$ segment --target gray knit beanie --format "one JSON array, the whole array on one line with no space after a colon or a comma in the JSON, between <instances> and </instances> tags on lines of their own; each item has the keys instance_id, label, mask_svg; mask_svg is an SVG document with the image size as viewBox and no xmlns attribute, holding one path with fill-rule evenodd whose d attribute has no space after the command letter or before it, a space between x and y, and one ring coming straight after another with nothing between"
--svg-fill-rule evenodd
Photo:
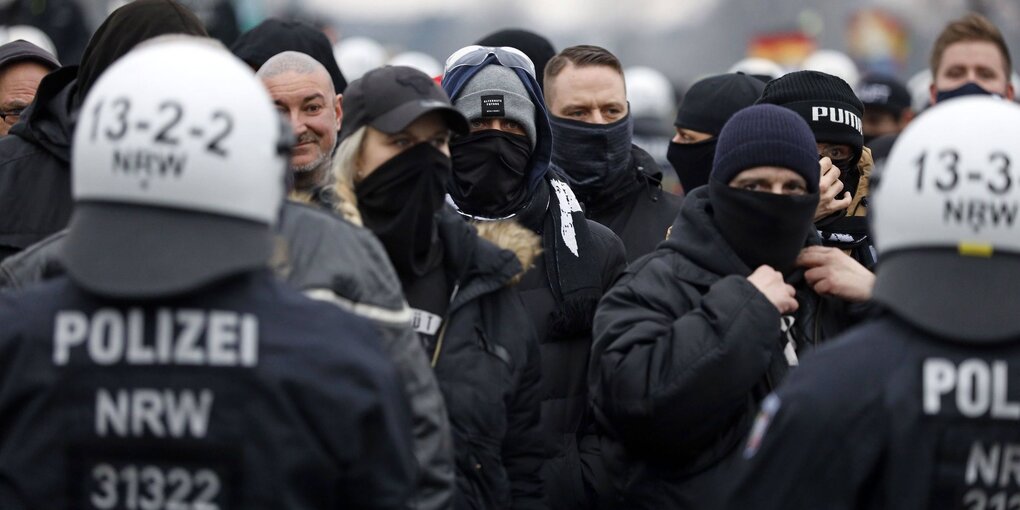
<instances>
[{"instance_id":1,"label":"gray knit beanie","mask_svg":"<svg viewBox=\"0 0 1020 510\"><path fill-rule=\"evenodd\" d=\"M520 79L513 69L497 65L487 65L474 75L454 100L454 107L470 121L487 118L505 118L519 123L524 129L533 149L537 142L535 118L535 106Z\"/></svg>"}]
</instances>

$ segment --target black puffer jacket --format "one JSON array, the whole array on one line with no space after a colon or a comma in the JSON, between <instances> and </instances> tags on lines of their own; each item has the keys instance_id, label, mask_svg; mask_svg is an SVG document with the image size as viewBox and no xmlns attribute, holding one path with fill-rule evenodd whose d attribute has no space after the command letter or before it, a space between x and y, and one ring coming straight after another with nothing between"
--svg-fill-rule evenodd
<instances>
[{"instance_id":1,"label":"black puffer jacket","mask_svg":"<svg viewBox=\"0 0 1020 510\"><path fill-rule=\"evenodd\" d=\"M515 250L510 252L484 240L455 212L445 208L439 215L438 233L444 246L444 266L453 292L434 353L428 353L434 361L434 370L447 403L453 434L457 471L458 496L454 509L545 509L540 471L545 455L540 428L541 370L539 343L518 292L509 286L522 271L522 263L515 254L518 247L531 252L534 246L504 246ZM514 242L523 242L521 236L506 236Z\"/></svg>"},{"instance_id":2,"label":"black puffer jacket","mask_svg":"<svg viewBox=\"0 0 1020 510\"><path fill-rule=\"evenodd\" d=\"M416 509L447 509L452 502L454 488L454 470L449 422L443 398L416 335L409 327L410 313L404 300L400 285L382 247L372 234L320 209L287 201L284 207L279 228L282 240L274 269L276 274L311 297L330 302L373 322L380 333L383 348L398 370L410 408L414 435L414 453L419 467L415 494L412 500ZM0 266L0 290L18 289L63 273L58 260L65 234L60 232L4 261Z\"/></svg>"},{"instance_id":3,"label":"black puffer jacket","mask_svg":"<svg viewBox=\"0 0 1020 510\"><path fill-rule=\"evenodd\" d=\"M654 252L632 264L600 304L594 324L595 340L590 378L597 418L615 440L606 456L614 479L623 492L624 508L718 509L719 496L727 490L726 467L747 433L760 401L781 381L790 366L783 350L792 339L799 354L842 328L847 306L834 300L824 302L810 290L800 289L797 297L800 304L790 336L782 334L780 312L745 277L751 272L722 238L711 217L707 186L690 192L670 237Z\"/></svg>"},{"instance_id":4,"label":"black puffer jacket","mask_svg":"<svg viewBox=\"0 0 1020 510\"><path fill-rule=\"evenodd\" d=\"M624 174L626 179L636 181L607 186L594 196L578 196L585 205L585 213L588 218L608 227L624 242L628 263L652 251L666 236L666 232L680 210L683 198L661 189L662 171L652 157L640 147L632 146L629 172Z\"/></svg>"}]
</instances>

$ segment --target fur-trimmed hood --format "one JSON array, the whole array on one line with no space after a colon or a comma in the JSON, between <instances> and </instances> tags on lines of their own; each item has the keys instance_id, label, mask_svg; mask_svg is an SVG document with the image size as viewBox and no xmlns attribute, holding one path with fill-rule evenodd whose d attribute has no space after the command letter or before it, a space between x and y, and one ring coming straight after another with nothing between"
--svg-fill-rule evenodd
<instances>
[{"instance_id":1,"label":"fur-trimmed hood","mask_svg":"<svg viewBox=\"0 0 1020 510\"><path fill-rule=\"evenodd\" d=\"M511 279L510 285L515 285L519 283L527 272L534 267L536 259L542 254L541 240L537 234L522 226L512 219L496 221L476 221L472 223L481 238L486 240L505 250L511 251L517 258L523 270Z\"/></svg>"}]
</instances>

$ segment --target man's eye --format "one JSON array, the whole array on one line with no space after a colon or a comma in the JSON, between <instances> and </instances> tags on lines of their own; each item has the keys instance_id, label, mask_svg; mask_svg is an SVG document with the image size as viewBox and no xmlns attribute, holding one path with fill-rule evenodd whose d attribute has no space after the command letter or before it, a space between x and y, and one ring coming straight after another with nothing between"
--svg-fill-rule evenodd
<instances>
[{"instance_id":1,"label":"man's eye","mask_svg":"<svg viewBox=\"0 0 1020 510\"><path fill-rule=\"evenodd\" d=\"M568 116L575 117L580 117L584 116L585 111L580 110L576 110L568 113Z\"/></svg>"},{"instance_id":2,"label":"man's eye","mask_svg":"<svg viewBox=\"0 0 1020 510\"><path fill-rule=\"evenodd\" d=\"M310 105L306 107L306 111L310 113L316 113L318 112L323 108L319 105Z\"/></svg>"},{"instance_id":3,"label":"man's eye","mask_svg":"<svg viewBox=\"0 0 1020 510\"><path fill-rule=\"evenodd\" d=\"M486 125L483 121L479 120L472 120L470 123L471 128L477 128L475 129L486 127Z\"/></svg>"},{"instance_id":4,"label":"man's eye","mask_svg":"<svg viewBox=\"0 0 1020 510\"><path fill-rule=\"evenodd\" d=\"M411 145L411 141L409 139L405 138L397 138L393 140L392 144L398 147L407 147Z\"/></svg>"},{"instance_id":5,"label":"man's eye","mask_svg":"<svg viewBox=\"0 0 1020 510\"><path fill-rule=\"evenodd\" d=\"M506 123L505 124L507 128L512 129L522 129L522 126L518 123L514 121L506 121Z\"/></svg>"}]
</instances>

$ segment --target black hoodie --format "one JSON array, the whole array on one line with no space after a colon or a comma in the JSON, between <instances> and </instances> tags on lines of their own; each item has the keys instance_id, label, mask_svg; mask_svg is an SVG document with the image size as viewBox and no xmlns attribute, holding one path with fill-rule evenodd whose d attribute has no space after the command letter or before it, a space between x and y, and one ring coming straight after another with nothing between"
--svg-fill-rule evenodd
<instances>
[{"instance_id":1,"label":"black hoodie","mask_svg":"<svg viewBox=\"0 0 1020 510\"><path fill-rule=\"evenodd\" d=\"M88 91L102 73L115 61L143 41L160 35L176 33L205 36L205 30L194 15L172 0L138 0L114 11L97 30L85 51L81 67L67 67L49 74L41 82L34 101L23 113L22 120L11 129L10 136L0 139L0 260L32 244L65 227L70 217L72 206L69 169L72 137L78 110Z\"/></svg>"},{"instance_id":2,"label":"black hoodie","mask_svg":"<svg viewBox=\"0 0 1020 510\"><path fill-rule=\"evenodd\" d=\"M616 441L606 454L614 480L624 494L627 508L717 508L716 500L727 488L725 468L748 433L759 402L784 378L789 366L784 350L790 338L782 333L779 310L745 278L751 271L725 241L714 222L706 186L688 193L670 236L657 250L633 263L601 301L595 319L589 384L598 420ZM799 355L833 331L836 313L846 313L831 304L820 309L821 299L802 284L794 283L800 307L794 316L793 338Z\"/></svg>"}]
</instances>

